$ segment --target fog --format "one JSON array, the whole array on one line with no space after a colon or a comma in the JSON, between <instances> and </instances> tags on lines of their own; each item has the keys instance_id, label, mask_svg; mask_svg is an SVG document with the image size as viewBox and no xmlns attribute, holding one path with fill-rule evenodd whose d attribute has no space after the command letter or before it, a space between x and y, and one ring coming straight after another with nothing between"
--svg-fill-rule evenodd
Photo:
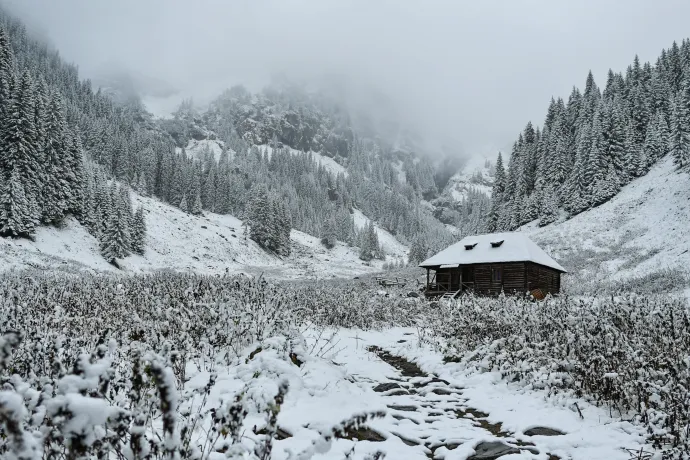
<instances>
[{"instance_id":1,"label":"fog","mask_svg":"<svg viewBox=\"0 0 690 460\"><path fill-rule=\"evenodd\" d=\"M319 79L324 75L336 75L354 85L382 92L396 104L399 119L412 123L426 134L455 140L458 152L477 153L507 148L529 119L541 125L551 95L566 97L574 84L582 87L589 68L602 87L609 67L622 72L637 53L643 61L655 61L662 48L687 37L690 2L679 0L572 0L568 2L548 0L497 1L369 0L3 0L4 4L57 47L65 58L78 64L85 78L115 66L168 82L183 93L202 101L239 82L255 90L265 84L273 73L282 73L295 80Z\"/></svg>"}]
</instances>

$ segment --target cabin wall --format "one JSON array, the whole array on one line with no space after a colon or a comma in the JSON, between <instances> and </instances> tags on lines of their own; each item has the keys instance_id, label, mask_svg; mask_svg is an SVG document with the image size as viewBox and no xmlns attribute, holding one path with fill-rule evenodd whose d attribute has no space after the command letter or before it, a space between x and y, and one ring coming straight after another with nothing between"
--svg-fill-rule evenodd
<instances>
[{"instance_id":1,"label":"cabin wall","mask_svg":"<svg viewBox=\"0 0 690 460\"><path fill-rule=\"evenodd\" d=\"M553 268L548 267L532 263L527 263L527 277L528 289L531 290L539 288L549 293L556 294L560 292L561 282L560 284L561 273Z\"/></svg>"},{"instance_id":2,"label":"cabin wall","mask_svg":"<svg viewBox=\"0 0 690 460\"><path fill-rule=\"evenodd\" d=\"M511 263L477 264L474 271L475 285L475 292L479 294L490 295L498 295L502 291L506 293L521 293L526 291L526 264L521 262ZM492 272L493 269L501 270L501 280L497 281L493 279Z\"/></svg>"}]
</instances>

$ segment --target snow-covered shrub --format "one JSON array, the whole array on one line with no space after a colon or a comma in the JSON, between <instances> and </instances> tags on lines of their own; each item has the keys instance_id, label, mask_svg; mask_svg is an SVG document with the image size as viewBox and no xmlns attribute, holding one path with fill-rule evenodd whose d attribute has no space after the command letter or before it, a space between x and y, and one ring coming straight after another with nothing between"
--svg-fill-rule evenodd
<instances>
[{"instance_id":1,"label":"snow-covered shrub","mask_svg":"<svg viewBox=\"0 0 690 460\"><path fill-rule=\"evenodd\" d=\"M219 458L269 459L277 431L277 418L291 378L300 378L300 366L310 358L298 329L308 323L342 321L326 311L333 305L344 300L335 293L312 303L313 288L308 285L271 283L259 277L213 277L166 273L134 277L56 275L24 272L0 278L0 415L0 458L16 459L121 458L130 460L168 458L212 459ZM350 316L349 322L367 325L389 320L391 308L383 307L384 313L369 312L363 321ZM218 372L228 373L244 385L240 390L227 393L227 389L219 386ZM315 442L314 452L330 447L333 433L324 433ZM314 453L308 450L299 458L308 459ZM343 422L343 426L360 422L356 419ZM337 292L350 292L345 286Z\"/></svg>"},{"instance_id":2,"label":"snow-covered shrub","mask_svg":"<svg viewBox=\"0 0 690 460\"><path fill-rule=\"evenodd\" d=\"M523 382L531 388L548 390L551 395L583 397L598 405L604 405L622 416L629 417L648 427L650 442L665 450L666 459L683 459L690 450L690 309L684 301L665 296L628 296L618 297L609 296L580 300L563 297L542 302L533 302L517 297L487 298L462 297L454 304L441 304L430 311L424 325L431 328L449 360L458 361L468 368L486 371L500 371L506 380Z\"/></svg>"}]
</instances>

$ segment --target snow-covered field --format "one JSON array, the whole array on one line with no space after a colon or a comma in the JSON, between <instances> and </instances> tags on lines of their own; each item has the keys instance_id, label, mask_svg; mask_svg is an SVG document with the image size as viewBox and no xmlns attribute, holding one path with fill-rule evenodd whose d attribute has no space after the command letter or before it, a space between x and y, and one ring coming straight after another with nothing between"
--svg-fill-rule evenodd
<instances>
[{"instance_id":1,"label":"snow-covered field","mask_svg":"<svg viewBox=\"0 0 690 460\"><path fill-rule=\"evenodd\" d=\"M0 436L0 452L31 446L77 446L85 452L95 452L107 437L106 449L116 451L136 444L136 435L146 434L152 446L174 449L183 458L233 458L286 460L371 459L380 451L389 459L432 459L629 460L627 449L640 449L648 437L643 425L623 421L605 404L598 407L568 392L548 393L521 382L507 383L499 370L492 370L486 357L478 363L484 370L445 360L432 336L436 322L447 322L446 311L405 296L405 291L394 287L386 295L378 294L373 280L323 283L314 288L303 283L265 283L258 279L173 274L133 277L38 275L28 277L11 275L0 280L0 288L13 295L0 300L0 320L12 328L0 336L0 345L17 373L0 392L0 405L18 426L23 445ZM33 315L17 315L18 303L31 306ZM560 373L543 369L555 386ZM654 363L643 363L643 372L653 371ZM25 454L22 458L33 460L42 456ZM488 319L491 312L474 309ZM56 366L64 369L64 373L50 371ZM2 361L0 379L8 362ZM161 452L151 458L169 458ZM27 332L23 338L11 330ZM521 308L536 309L527 302ZM481 327L471 332L481 336Z\"/></svg>"},{"instance_id":2,"label":"snow-covered field","mask_svg":"<svg viewBox=\"0 0 690 460\"><path fill-rule=\"evenodd\" d=\"M244 229L240 220L228 215L208 213L200 217L190 215L157 200L132 194L135 208L144 206L148 230L145 256L131 255L119 263L125 272L132 273L169 269L181 271L216 274L241 272L255 274L264 273L272 277L302 279L347 277L380 269L384 261L363 262L359 258L359 251L340 242L332 249L326 249L317 238L295 230L291 232L293 247L290 257L281 257L266 252L254 242L244 236ZM55 268L69 270L89 269L99 271L118 271L101 257L97 240L71 218L63 228L39 227L34 241L0 238L0 270L33 267L44 269ZM378 229L380 237L386 248L391 250L390 260L405 257L408 249L396 241L388 232Z\"/></svg>"}]
</instances>

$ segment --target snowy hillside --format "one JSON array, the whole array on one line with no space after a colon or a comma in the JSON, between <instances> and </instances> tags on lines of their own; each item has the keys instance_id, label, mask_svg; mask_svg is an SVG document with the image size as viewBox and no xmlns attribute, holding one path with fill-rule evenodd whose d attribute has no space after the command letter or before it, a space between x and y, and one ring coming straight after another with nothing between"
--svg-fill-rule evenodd
<instances>
[{"instance_id":1,"label":"snowy hillside","mask_svg":"<svg viewBox=\"0 0 690 460\"><path fill-rule=\"evenodd\" d=\"M295 230L291 231L292 253L289 257L281 257L268 253L243 235L242 221L231 216L208 213L199 217L188 214L154 199L142 197L132 194L135 208L144 206L148 231L145 256L131 255L119 263L125 273L134 273L169 269L173 270L215 274L224 273L263 273L276 279L345 277L380 270L384 261L363 262L358 258L358 249L339 242L333 249L326 249L317 238ZM46 269L113 271L118 270L106 262L100 254L97 240L71 217L63 228L39 227L34 241L0 238L0 268L7 269L32 267ZM398 260L406 257L408 249L387 232L377 228L380 240L389 253L388 260ZM366 222L367 218L357 211L356 222Z\"/></svg>"},{"instance_id":2,"label":"snowy hillside","mask_svg":"<svg viewBox=\"0 0 690 460\"><path fill-rule=\"evenodd\" d=\"M443 193L444 195L448 195L456 201L460 202L468 197L470 190L478 191L490 196L493 183L493 177L492 164L495 163L495 157L479 154L470 158L463 168L451 177Z\"/></svg>"},{"instance_id":3,"label":"snowy hillside","mask_svg":"<svg viewBox=\"0 0 690 460\"><path fill-rule=\"evenodd\" d=\"M205 153L209 152L213 153L214 159L218 162L225 147L224 141L217 140L201 139L203 140L190 139L184 150L186 154L189 158L194 158L200 160L202 160ZM179 152L183 150L179 148L175 149Z\"/></svg>"},{"instance_id":4,"label":"snowy hillside","mask_svg":"<svg viewBox=\"0 0 690 460\"><path fill-rule=\"evenodd\" d=\"M409 248L401 243L389 232L381 228L378 224L374 223L375 228L379 242L382 246L386 254L389 258L396 259L407 260ZM360 211L355 209L353 214L355 227L358 229L364 228L371 220Z\"/></svg>"},{"instance_id":5,"label":"snowy hillside","mask_svg":"<svg viewBox=\"0 0 690 460\"><path fill-rule=\"evenodd\" d=\"M678 269L687 271L690 266L690 241L688 237L690 226L690 199L689 178L687 173L679 173L674 166L671 157L667 156L651 169L649 173L625 186L618 195L605 204L582 213L567 221L539 228L532 223L522 228L539 244L562 263L566 269L572 272L588 273L595 278L623 279L667 269Z\"/></svg>"}]
</instances>

